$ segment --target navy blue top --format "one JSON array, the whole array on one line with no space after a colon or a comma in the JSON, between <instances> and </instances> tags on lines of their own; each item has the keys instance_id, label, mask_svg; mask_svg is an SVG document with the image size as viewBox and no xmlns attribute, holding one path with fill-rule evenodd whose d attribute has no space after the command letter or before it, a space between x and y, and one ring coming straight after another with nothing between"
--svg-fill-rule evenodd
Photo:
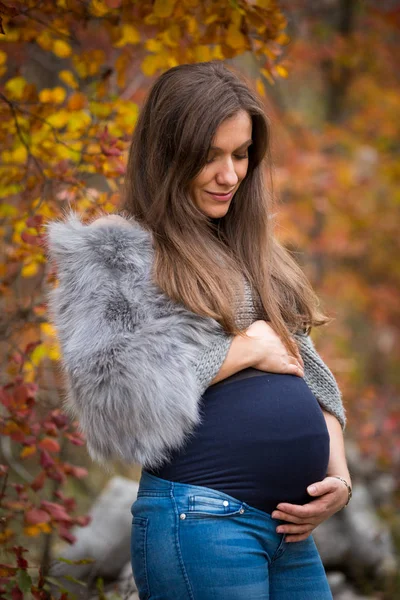
<instances>
[{"instance_id":1,"label":"navy blue top","mask_svg":"<svg viewBox=\"0 0 400 600\"><path fill-rule=\"evenodd\" d=\"M306 490L308 485L325 478L329 459L329 434L320 405L303 378L293 375L262 372L259 376L232 381L225 380L208 388L202 397L200 405L202 421L195 429L183 448L171 454L171 460L156 469L146 469L149 473L171 481L209 487L221 491L270 514L280 502L303 504L311 500Z\"/></svg>"}]
</instances>

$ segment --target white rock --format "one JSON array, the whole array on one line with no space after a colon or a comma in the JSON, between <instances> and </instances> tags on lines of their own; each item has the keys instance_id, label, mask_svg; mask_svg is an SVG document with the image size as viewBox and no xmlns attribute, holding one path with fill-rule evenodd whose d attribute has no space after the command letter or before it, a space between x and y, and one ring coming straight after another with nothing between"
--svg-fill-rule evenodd
<instances>
[{"instance_id":1,"label":"white rock","mask_svg":"<svg viewBox=\"0 0 400 600\"><path fill-rule=\"evenodd\" d=\"M85 565L70 565L55 560L50 571L51 576L57 578L73 593L77 594L77 598L83 598L87 593L86 589L65 580L62 576L68 574L80 580L87 581L89 585L93 585L98 577L109 579L116 579L130 558L130 543L132 516L130 509L137 496L138 483L127 478L116 476L111 479L98 497L89 513L92 517L91 523L87 526L82 528L78 527L74 528L73 533L77 538L75 544L63 546L55 555L72 560L77 560L85 558L92 558L95 562Z\"/></svg>"}]
</instances>

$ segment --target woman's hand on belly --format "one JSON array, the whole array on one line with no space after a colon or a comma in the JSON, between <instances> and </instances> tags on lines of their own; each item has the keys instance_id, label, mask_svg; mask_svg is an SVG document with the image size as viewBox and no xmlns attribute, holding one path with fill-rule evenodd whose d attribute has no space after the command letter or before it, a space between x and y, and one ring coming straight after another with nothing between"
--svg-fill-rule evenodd
<instances>
[{"instance_id":1,"label":"woman's hand on belly","mask_svg":"<svg viewBox=\"0 0 400 600\"><path fill-rule=\"evenodd\" d=\"M342 481L329 476L324 479L311 485L316 487L316 492L311 495L318 497L304 505L298 505L287 503L279 503L276 510L273 511L271 517L288 522L288 524L282 524L277 527L277 532L287 534L284 541L291 542L296 542L301 541L307 538L317 526L344 507L348 498L348 493Z\"/></svg>"}]
</instances>

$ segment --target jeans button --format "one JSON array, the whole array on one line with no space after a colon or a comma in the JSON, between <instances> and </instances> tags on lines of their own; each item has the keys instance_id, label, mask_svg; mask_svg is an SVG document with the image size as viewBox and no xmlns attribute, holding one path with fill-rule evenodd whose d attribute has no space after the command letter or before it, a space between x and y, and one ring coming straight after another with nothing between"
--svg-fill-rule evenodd
<instances>
[{"instance_id":1,"label":"jeans button","mask_svg":"<svg viewBox=\"0 0 400 600\"><path fill-rule=\"evenodd\" d=\"M186 514L185 513L181 513L180 515L180 519L182 519L182 520L186 518Z\"/></svg>"},{"instance_id":2,"label":"jeans button","mask_svg":"<svg viewBox=\"0 0 400 600\"><path fill-rule=\"evenodd\" d=\"M229 505L229 503L226 499L225 501L224 499L223 504L225 507Z\"/></svg>"},{"instance_id":3,"label":"jeans button","mask_svg":"<svg viewBox=\"0 0 400 600\"><path fill-rule=\"evenodd\" d=\"M240 514L243 514L245 510L244 508L241 508L239 511Z\"/></svg>"}]
</instances>

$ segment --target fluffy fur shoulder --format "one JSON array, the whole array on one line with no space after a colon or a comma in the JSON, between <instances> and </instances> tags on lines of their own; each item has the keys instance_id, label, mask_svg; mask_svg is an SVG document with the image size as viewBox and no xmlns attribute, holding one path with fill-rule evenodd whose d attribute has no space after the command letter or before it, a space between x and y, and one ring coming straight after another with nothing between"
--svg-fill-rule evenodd
<instances>
[{"instance_id":1,"label":"fluffy fur shoulder","mask_svg":"<svg viewBox=\"0 0 400 600\"><path fill-rule=\"evenodd\" d=\"M170 451L180 447L200 420L199 403L202 393L195 367L198 358L221 332L221 326L214 320L196 315L170 299L151 282L150 272L153 253L152 236L131 218L122 223L113 218L92 226L82 224L77 213L71 211L64 219L47 222L46 229L48 258L56 263L59 282L57 287L47 291L49 315L57 330L62 352L62 363L66 386L65 408L78 420L87 440L88 450L93 459L104 464L115 458L147 467L156 467L167 459Z\"/></svg>"}]
</instances>

